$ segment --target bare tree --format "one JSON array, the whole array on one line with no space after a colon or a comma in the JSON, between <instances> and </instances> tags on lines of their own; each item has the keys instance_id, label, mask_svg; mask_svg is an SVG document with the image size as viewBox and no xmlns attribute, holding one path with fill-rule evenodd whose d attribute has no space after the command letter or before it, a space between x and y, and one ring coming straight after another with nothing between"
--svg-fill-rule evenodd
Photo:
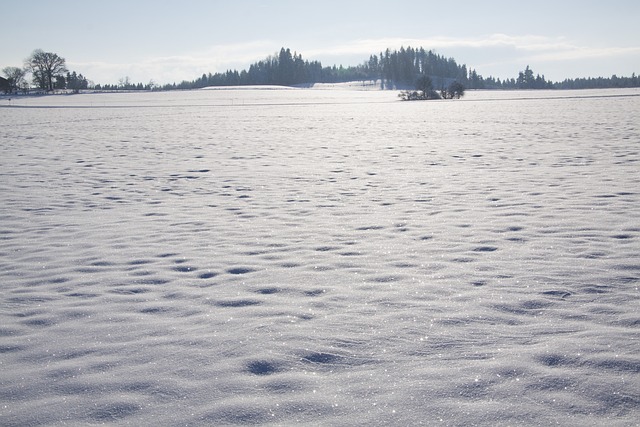
<instances>
[{"instance_id":1,"label":"bare tree","mask_svg":"<svg viewBox=\"0 0 640 427\"><path fill-rule=\"evenodd\" d=\"M125 76L127 77L121 78L119 79L118 86L121 89L130 89L130 85L131 85L129 76Z\"/></svg>"},{"instance_id":2,"label":"bare tree","mask_svg":"<svg viewBox=\"0 0 640 427\"><path fill-rule=\"evenodd\" d=\"M40 49L36 49L27 60L26 64L33 74L34 81L40 88L51 91L53 90L56 75L57 76L63 75L67 71L65 59L52 52L45 52Z\"/></svg>"},{"instance_id":3,"label":"bare tree","mask_svg":"<svg viewBox=\"0 0 640 427\"><path fill-rule=\"evenodd\" d=\"M5 67L2 71L8 82L9 86L9 93L16 91L18 91L20 87L22 87L26 73L25 69L17 67Z\"/></svg>"}]
</instances>

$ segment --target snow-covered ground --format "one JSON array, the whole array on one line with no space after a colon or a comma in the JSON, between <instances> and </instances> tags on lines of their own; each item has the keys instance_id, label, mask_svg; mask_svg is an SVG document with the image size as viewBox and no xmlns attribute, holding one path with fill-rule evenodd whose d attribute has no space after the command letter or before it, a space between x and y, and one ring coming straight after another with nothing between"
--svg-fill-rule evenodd
<instances>
[{"instance_id":1,"label":"snow-covered ground","mask_svg":"<svg viewBox=\"0 0 640 427\"><path fill-rule=\"evenodd\" d=\"M459 101L399 102L395 92L314 90L231 90L133 94L101 94L0 100L0 425L218 425L251 424L296 425L498 425L633 426L640 420L640 129L637 118L640 102L637 91L534 92L472 92Z\"/></svg>"}]
</instances>

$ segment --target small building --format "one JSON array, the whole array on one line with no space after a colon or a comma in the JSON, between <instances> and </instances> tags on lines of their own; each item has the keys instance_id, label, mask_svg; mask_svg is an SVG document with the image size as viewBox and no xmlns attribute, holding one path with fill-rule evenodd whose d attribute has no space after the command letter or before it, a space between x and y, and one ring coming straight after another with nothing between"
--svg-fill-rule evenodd
<instances>
[{"instance_id":1,"label":"small building","mask_svg":"<svg viewBox=\"0 0 640 427\"><path fill-rule=\"evenodd\" d=\"M11 90L11 86L8 80L2 77L0 77L0 92L9 93Z\"/></svg>"}]
</instances>

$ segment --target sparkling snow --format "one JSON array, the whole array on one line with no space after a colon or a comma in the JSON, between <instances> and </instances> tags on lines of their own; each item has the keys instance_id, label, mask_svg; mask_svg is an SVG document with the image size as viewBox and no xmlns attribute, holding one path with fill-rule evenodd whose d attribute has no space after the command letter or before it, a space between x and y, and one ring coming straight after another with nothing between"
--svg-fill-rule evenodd
<instances>
[{"instance_id":1,"label":"sparkling snow","mask_svg":"<svg viewBox=\"0 0 640 427\"><path fill-rule=\"evenodd\" d=\"M0 100L0 424L4 426L77 425L222 425L245 424L301 425L636 425L640 416L640 92L636 90L556 92L471 92L458 101L399 102L395 92L332 90L214 90L141 94L93 94Z\"/></svg>"}]
</instances>

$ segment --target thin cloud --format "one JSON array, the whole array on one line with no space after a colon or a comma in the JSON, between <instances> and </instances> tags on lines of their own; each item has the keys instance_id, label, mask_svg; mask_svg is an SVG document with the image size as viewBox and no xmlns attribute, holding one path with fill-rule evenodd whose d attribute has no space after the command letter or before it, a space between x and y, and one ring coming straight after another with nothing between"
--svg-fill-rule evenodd
<instances>
[{"instance_id":1,"label":"thin cloud","mask_svg":"<svg viewBox=\"0 0 640 427\"><path fill-rule=\"evenodd\" d=\"M252 42L223 45L214 45L204 50L185 53L186 54L143 58L139 61L131 63L83 62L69 62L68 65L73 69L81 72L97 83L104 83L115 84L120 78L129 77L132 82L146 82L153 80L162 84L194 79L205 73L221 72L228 69L243 68L247 66L252 62L276 51L275 43L268 41L254 41Z\"/></svg>"},{"instance_id":2,"label":"thin cloud","mask_svg":"<svg viewBox=\"0 0 640 427\"><path fill-rule=\"evenodd\" d=\"M371 54L382 51L388 48L395 49L401 46L422 47L433 50L445 50L449 48L472 48L476 49L497 48L509 48L516 51L531 52L575 52L574 57L581 54L585 57L600 56L607 52L616 56L620 52L636 52L638 48L619 48L595 49L577 45L562 37L553 37L533 35L515 36L503 34L491 34L478 37L465 37L461 38L449 37L415 38L391 38L355 40L347 43L328 47L307 50L307 55L323 55Z\"/></svg>"},{"instance_id":3,"label":"thin cloud","mask_svg":"<svg viewBox=\"0 0 640 427\"><path fill-rule=\"evenodd\" d=\"M395 49L401 46L423 47L429 50L436 50L450 48L476 48L509 47L521 50L540 50L559 47L567 44L562 41L540 36L521 36L515 37L502 34L494 34L475 38L434 37L430 38L394 38L372 39L355 40L344 44L316 49L312 49L307 53L320 55L325 54L346 54L373 53L383 51L387 48Z\"/></svg>"},{"instance_id":4,"label":"thin cloud","mask_svg":"<svg viewBox=\"0 0 640 427\"><path fill-rule=\"evenodd\" d=\"M600 48L580 47L576 46L569 49L542 53L538 55L531 56L532 59L543 61L564 61L571 60L592 59L631 56L640 54L640 47L622 47Z\"/></svg>"}]
</instances>

